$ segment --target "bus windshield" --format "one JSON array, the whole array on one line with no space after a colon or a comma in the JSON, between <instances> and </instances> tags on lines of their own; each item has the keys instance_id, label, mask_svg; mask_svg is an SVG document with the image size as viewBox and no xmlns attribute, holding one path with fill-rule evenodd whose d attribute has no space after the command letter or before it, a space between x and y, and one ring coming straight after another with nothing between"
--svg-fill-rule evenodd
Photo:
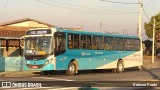
<instances>
[{"instance_id":1,"label":"bus windshield","mask_svg":"<svg viewBox=\"0 0 160 90\"><path fill-rule=\"evenodd\" d=\"M24 54L27 55L44 55L52 53L51 52L51 48L50 50L51 44L51 38L53 37L49 36L45 37L47 36L41 36L39 37L26 37L25 40L25 50Z\"/></svg>"}]
</instances>

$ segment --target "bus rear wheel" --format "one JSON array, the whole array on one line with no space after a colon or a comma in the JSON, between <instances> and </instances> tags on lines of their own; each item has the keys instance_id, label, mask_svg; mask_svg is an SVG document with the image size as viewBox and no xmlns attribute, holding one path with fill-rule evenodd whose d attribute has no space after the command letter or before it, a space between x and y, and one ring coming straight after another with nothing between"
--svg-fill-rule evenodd
<instances>
[{"instance_id":1,"label":"bus rear wheel","mask_svg":"<svg viewBox=\"0 0 160 90\"><path fill-rule=\"evenodd\" d=\"M119 62L118 60L116 72L118 73L122 73L124 70L124 65L122 60L120 60Z\"/></svg>"},{"instance_id":2,"label":"bus rear wheel","mask_svg":"<svg viewBox=\"0 0 160 90\"><path fill-rule=\"evenodd\" d=\"M66 74L70 76L74 76L76 73L76 64L74 62L70 62L70 63L66 72Z\"/></svg>"}]
</instances>

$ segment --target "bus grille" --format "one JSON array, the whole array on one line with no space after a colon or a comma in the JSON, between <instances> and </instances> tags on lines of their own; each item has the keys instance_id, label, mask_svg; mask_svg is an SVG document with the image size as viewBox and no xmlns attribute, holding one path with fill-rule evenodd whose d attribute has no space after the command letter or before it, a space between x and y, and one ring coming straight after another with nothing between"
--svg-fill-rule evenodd
<instances>
[{"instance_id":1,"label":"bus grille","mask_svg":"<svg viewBox=\"0 0 160 90\"><path fill-rule=\"evenodd\" d=\"M37 65L31 65L27 64L26 66L29 68L33 68L31 67L36 66L38 68L43 68L43 64Z\"/></svg>"}]
</instances>

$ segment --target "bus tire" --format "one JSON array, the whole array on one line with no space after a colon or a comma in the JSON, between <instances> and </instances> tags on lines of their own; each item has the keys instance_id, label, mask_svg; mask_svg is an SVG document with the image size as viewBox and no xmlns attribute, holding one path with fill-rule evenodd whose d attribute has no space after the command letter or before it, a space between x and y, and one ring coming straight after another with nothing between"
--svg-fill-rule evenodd
<instances>
[{"instance_id":1,"label":"bus tire","mask_svg":"<svg viewBox=\"0 0 160 90\"><path fill-rule=\"evenodd\" d=\"M143 70L142 66L138 66L138 70L141 71Z\"/></svg>"},{"instance_id":2,"label":"bus tire","mask_svg":"<svg viewBox=\"0 0 160 90\"><path fill-rule=\"evenodd\" d=\"M70 62L70 63L66 72L66 74L70 76L74 76L76 73L76 69L77 71L76 66L77 65L73 62Z\"/></svg>"},{"instance_id":3,"label":"bus tire","mask_svg":"<svg viewBox=\"0 0 160 90\"><path fill-rule=\"evenodd\" d=\"M122 60L120 60L119 62L118 60L116 72L118 73L122 73L124 70L124 64Z\"/></svg>"},{"instance_id":4,"label":"bus tire","mask_svg":"<svg viewBox=\"0 0 160 90\"><path fill-rule=\"evenodd\" d=\"M113 69L112 71L113 73L117 73L117 69Z\"/></svg>"},{"instance_id":5,"label":"bus tire","mask_svg":"<svg viewBox=\"0 0 160 90\"><path fill-rule=\"evenodd\" d=\"M53 72L51 71L45 70L47 71L41 71L41 74L44 75L49 75Z\"/></svg>"}]
</instances>

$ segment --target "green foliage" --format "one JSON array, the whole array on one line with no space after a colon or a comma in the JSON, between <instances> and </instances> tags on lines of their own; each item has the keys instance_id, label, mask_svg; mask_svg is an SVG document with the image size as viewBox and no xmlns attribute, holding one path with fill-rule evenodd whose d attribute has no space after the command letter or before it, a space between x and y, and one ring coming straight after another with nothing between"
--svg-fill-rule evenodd
<instances>
[{"instance_id":1,"label":"green foliage","mask_svg":"<svg viewBox=\"0 0 160 90\"><path fill-rule=\"evenodd\" d=\"M147 38L152 38L153 28L153 26L154 16L152 16L150 21L145 23L144 24L145 31L147 36L149 37ZM155 18L156 21L155 26L156 24L155 28L155 32L156 34L154 35L158 35L159 32L160 34L160 13L156 15ZM156 37L156 39L157 39L157 38Z\"/></svg>"}]
</instances>

